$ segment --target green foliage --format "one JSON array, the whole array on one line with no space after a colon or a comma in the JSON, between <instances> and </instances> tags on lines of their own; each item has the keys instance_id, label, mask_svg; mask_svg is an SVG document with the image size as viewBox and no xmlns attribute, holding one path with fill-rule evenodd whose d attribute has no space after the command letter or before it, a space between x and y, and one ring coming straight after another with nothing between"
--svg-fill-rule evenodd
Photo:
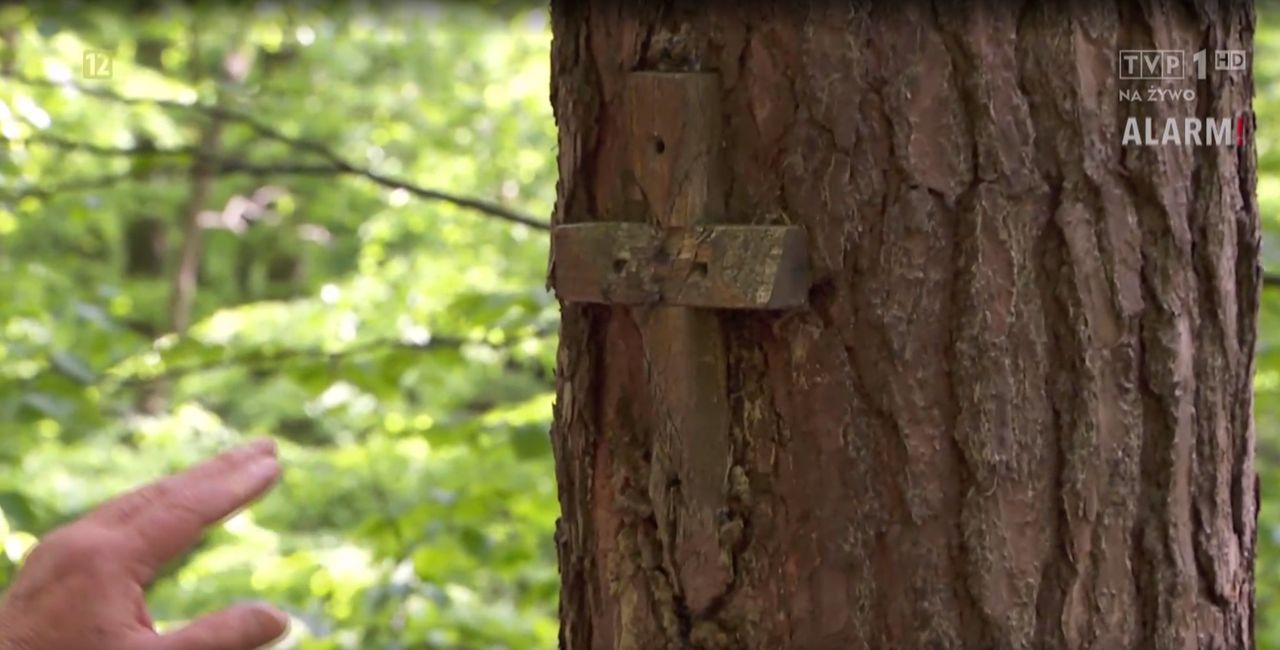
<instances>
[{"instance_id":1,"label":"green foliage","mask_svg":"<svg viewBox=\"0 0 1280 650\"><path fill-rule=\"evenodd\" d=\"M1258 528L1258 562L1256 568L1257 620L1256 632L1258 648L1280 649L1280 499L1275 495L1280 495L1280 287L1273 284L1263 290L1255 377L1256 463L1262 497ZM1265 270L1272 276L1280 275L1280 189L1280 132L1274 126L1280 118L1280 2L1263 2L1258 5L1258 26L1252 60L1256 86L1254 105L1256 116L1259 172L1258 197L1263 224L1263 257Z\"/></svg>"},{"instance_id":2,"label":"green foliage","mask_svg":"<svg viewBox=\"0 0 1280 650\"><path fill-rule=\"evenodd\" d=\"M550 38L544 12L492 1L485 6L400 3L374 10L261 3L232 10L213 4L168 7L141 14L83 4L78 12L0 6L0 70L15 74L0 84L0 367L0 589L35 538L112 494L256 435L276 436L288 471L282 485L269 499L229 521L153 586L151 601L161 625L173 624L245 597L281 602L296 620L285 648L545 648L555 646L557 579L552 537L558 510L548 437L557 310L544 287L546 238L539 230L417 195L416 187L472 197L545 221L554 200L554 131L548 103ZM175 334L171 299L196 154L213 115L220 115L219 158L206 202L198 287L189 330ZM111 79L84 78L82 66L86 49L113 55ZM225 62L249 64L244 79L218 79Z\"/></svg>"}]
</instances>

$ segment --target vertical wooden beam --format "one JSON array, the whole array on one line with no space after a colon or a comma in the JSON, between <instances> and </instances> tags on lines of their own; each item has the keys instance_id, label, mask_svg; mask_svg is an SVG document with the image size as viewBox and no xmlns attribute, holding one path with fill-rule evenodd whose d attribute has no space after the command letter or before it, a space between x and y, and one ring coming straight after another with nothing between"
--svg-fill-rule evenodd
<instances>
[{"instance_id":1,"label":"vertical wooden beam","mask_svg":"<svg viewBox=\"0 0 1280 650\"><path fill-rule=\"evenodd\" d=\"M649 489L662 539L667 541L664 560L685 605L693 613L703 612L732 582L732 570L720 548L718 518L726 509L726 486L731 460L725 347L718 313L669 305L634 309L643 337L650 386L657 409ZM714 73L632 73L626 91L631 167L655 225L663 227L683 227L718 221L724 214L721 150L720 80ZM675 274L693 277L707 270L694 254L677 255Z\"/></svg>"}]
</instances>

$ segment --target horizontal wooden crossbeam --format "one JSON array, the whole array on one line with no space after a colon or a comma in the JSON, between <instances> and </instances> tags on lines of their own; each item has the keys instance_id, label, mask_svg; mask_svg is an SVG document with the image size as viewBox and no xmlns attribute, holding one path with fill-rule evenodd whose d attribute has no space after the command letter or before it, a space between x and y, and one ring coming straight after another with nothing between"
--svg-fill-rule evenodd
<instances>
[{"instance_id":1,"label":"horizontal wooden crossbeam","mask_svg":"<svg viewBox=\"0 0 1280 650\"><path fill-rule=\"evenodd\" d=\"M595 222L560 226L553 229L553 256L552 283L559 297L567 302L601 303L630 305L659 304L721 309L787 309L805 306L811 281L805 232L797 226L713 225L661 228L649 224L625 222Z\"/></svg>"}]
</instances>

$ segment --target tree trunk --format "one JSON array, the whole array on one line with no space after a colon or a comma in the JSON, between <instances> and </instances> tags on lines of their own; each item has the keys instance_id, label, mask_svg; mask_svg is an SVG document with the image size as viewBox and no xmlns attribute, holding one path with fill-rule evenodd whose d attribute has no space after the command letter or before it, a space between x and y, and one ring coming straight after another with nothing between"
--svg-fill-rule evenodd
<instances>
[{"instance_id":1,"label":"tree trunk","mask_svg":"<svg viewBox=\"0 0 1280 650\"><path fill-rule=\"evenodd\" d=\"M1241 146L1121 146L1128 117L1153 118L1159 138L1165 118L1192 116L1251 120L1251 73L1214 70L1213 51L1251 49L1254 13L1244 2L965 3L717 2L620 3L609 0L554 1L553 99L560 131L558 224L642 219L629 206L625 80L638 70L714 70L720 78L726 213L748 223L781 213L807 231L815 280L806 310L716 312L723 334L730 422L725 433L664 431L636 311L621 305L564 304L554 441L563 514L557 532L562 578L562 646L565 650L1252 648L1256 499L1251 388L1260 278L1254 147L1246 130ZM1118 79L1117 56L1126 49L1209 51L1209 77L1165 84L1197 93L1194 101L1120 102L1120 91L1152 85Z\"/></svg>"}]
</instances>

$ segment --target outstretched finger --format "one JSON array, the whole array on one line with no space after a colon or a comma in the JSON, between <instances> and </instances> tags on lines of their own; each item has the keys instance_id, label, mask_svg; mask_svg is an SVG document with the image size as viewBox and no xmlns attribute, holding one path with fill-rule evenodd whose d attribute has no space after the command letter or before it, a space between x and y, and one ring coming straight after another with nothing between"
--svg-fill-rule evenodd
<instances>
[{"instance_id":1,"label":"outstretched finger","mask_svg":"<svg viewBox=\"0 0 1280 650\"><path fill-rule=\"evenodd\" d=\"M145 581L162 565L197 542L205 529L261 496L279 477L280 467L275 455L275 446L268 441L260 441L225 453L183 472L151 484L106 504L89 516L98 522L120 531L137 546L133 563L145 573L138 578Z\"/></svg>"},{"instance_id":2,"label":"outstretched finger","mask_svg":"<svg viewBox=\"0 0 1280 650\"><path fill-rule=\"evenodd\" d=\"M264 438L225 452L191 467L183 472L144 486L106 502L99 506L86 518L109 526L125 523L152 507L162 494L171 490L175 483L197 481L230 473L238 467L267 455L275 456L275 441Z\"/></svg>"},{"instance_id":3,"label":"outstretched finger","mask_svg":"<svg viewBox=\"0 0 1280 650\"><path fill-rule=\"evenodd\" d=\"M263 604L249 604L232 607L199 619L172 633L156 638L151 650L255 650L281 638L288 631L289 621L287 615L272 606Z\"/></svg>"}]
</instances>

